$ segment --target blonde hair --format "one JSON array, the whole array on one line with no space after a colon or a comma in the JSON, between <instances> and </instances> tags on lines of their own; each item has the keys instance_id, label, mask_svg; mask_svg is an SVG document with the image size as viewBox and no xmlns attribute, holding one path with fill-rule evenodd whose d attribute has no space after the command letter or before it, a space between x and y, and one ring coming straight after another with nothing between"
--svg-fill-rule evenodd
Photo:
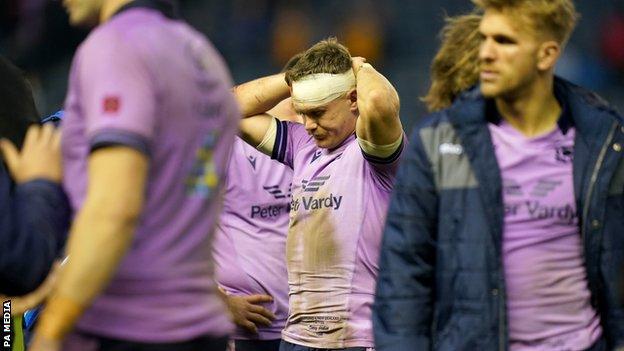
<instances>
[{"instance_id":1,"label":"blonde hair","mask_svg":"<svg viewBox=\"0 0 624 351\"><path fill-rule=\"evenodd\" d=\"M549 34L561 44L565 44L569 38L580 16L577 12L574 4L572 0L472 0L475 5L481 9L486 10L491 9L512 14L513 16L517 16L526 23L531 24L527 27L531 29L538 35Z\"/></svg>"},{"instance_id":2,"label":"blonde hair","mask_svg":"<svg viewBox=\"0 0 624 351\"><path fill-rule=\"evenodd\" d=\"M479 76L479 49L481 42L481 37L478 30L482 16L477 11L469 14L445 18L446 23L440 34L442 41L440 48L433 60L430 71L432 82L427 95L421 99L426 104L429 111L436 111L447 107L451 104L458 94L477 83Z\"/></svg>"}]
</instances>

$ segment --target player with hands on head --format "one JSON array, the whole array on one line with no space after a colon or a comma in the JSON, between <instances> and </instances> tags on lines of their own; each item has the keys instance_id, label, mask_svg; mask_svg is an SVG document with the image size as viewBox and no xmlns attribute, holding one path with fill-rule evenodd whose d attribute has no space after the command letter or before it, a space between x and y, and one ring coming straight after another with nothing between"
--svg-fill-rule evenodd
<instances>
[{"instance_id":1,"label":"player with hands on head","mask_svg":"<svg viewBox=\"0 0 624 351\"><path fill-rule=\"evenodd\" d=\"M362 58L352 58L347 48L330 38L313 45L286 74L277 74L240 85L234 89L245 99L239 99L244 118L241 122L241 135L248 143L293 169L292 199L290 209L291 218L286 247L289 288L289 315L282 337L281 350L293 350L373 347L370 305L373 299L381 232L399 158L404 147L404 135L399 117L400 104L397 92L389 81ZM294 110L303 117L303 124L281 121L265 112L290 96Z\"/></svg>"}]
</instances>

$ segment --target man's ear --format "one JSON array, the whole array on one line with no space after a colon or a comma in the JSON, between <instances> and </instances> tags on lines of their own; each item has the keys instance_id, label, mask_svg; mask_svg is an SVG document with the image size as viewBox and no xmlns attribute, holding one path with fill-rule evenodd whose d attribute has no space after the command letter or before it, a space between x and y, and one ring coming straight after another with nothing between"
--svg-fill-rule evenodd
<instances>
[{"instance_id":1,"label":"man's ear","mask_svg":"<svg viewBox=\"0 0 624 351\"><path fill-rule=\"evenodd\" d=\"M553 69L561 53L561 48L560 44L555 41L546 41L540 45L538 51L538 55L537 66L540 71L547 71Z\"/></svg>"},{"instance_id":2,"label":"man's ear","mask_svg":"<svg viewBox=\"0 0 624 351\"><path fill-rule=\"evenodd\" d=\"M351 112L356 114L358 113L357 96L357 90L354 88L348 92L348 98L350 102L350 110Z\"/></svg>"}]
</instances>

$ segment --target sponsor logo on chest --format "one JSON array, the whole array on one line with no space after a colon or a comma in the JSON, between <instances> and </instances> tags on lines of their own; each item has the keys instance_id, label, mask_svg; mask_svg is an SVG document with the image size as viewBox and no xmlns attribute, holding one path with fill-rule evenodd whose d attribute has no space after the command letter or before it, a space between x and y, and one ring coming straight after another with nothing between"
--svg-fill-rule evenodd
<instances>
[{"instance_id":1,"label":"sponsor logo on chest","mask_svg":"<svg viewBox=\"0 0 624 351\"><path fill-rule=\"evenodd\" d=\"M326 184L329 180L331 176L318 176L309 180L303 179L301 182L302 195L292 200L291 205L291 210L296 212L301 209L307 211L312 211L326 209L339 210L342 204L343 196L330 192L328 195L326 192L320 191Z\"/></svg>"},{"instance_id":2,"label":"sponsor logo on chest","mask_svg":"<svg viewBox=\"0 0 624 351\"><path fill-rule=\"evenodd\" d=\"M251 205L250 216L253 219L257 218L266 219L272 219L281 216L290 212L291 202L282 203L275 203L267 205ZM289 184L287 189L281 189L279 185L263 186L263 189L269 194L278 202L279 200L288 201L287 198L291 198L291 188L292 184Z\"/></svg>"}]
</instances>

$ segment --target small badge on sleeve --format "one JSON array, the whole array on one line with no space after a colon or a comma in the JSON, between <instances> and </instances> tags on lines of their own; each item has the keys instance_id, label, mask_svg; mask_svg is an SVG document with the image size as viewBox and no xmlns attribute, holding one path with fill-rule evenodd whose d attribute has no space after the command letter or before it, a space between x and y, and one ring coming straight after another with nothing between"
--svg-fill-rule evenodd
<instances>
[{"instance_id":1,"label":"small badge on sleeve","mask_svg":"<svg viewBox=\"0 0 624 351\"><path fill-rule=\"evenodd\" d=\"M103 101L103 112L107 114L113 114L118 112L120 108L120 98L117 96L106 96Z\"/></svg>"}]
</instances>

